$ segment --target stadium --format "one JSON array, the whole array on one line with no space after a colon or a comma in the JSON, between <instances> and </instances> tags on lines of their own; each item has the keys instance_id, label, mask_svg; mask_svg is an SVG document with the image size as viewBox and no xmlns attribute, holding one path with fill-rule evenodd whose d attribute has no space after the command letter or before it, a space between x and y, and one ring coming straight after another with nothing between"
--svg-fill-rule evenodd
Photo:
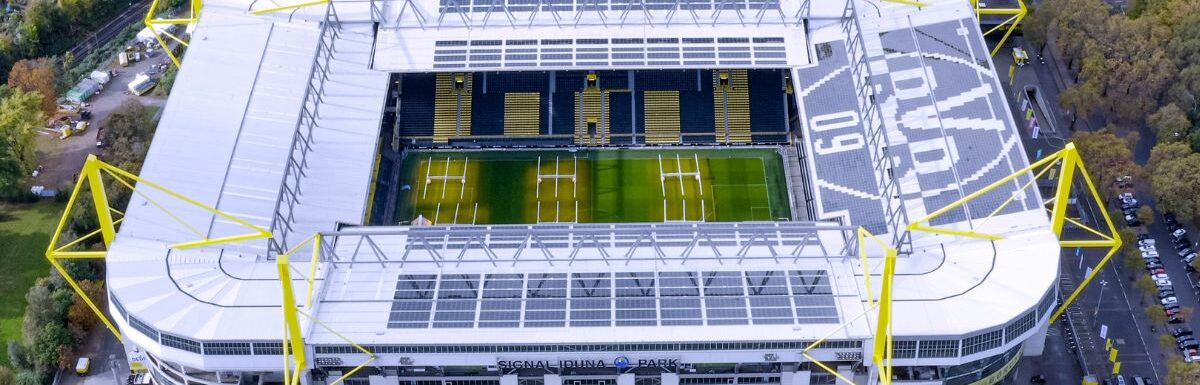
<instances>
[{"instance_id":1,"label":"stadium","mask_svg":"<svg viewBox=\"0 0 1200 385\"><path fill-rule=\"evenodd\" d=\"M556 0L338 0L297 4L205 1L148 156L138 177L90 161L84 177L136 178L138 191L123 214L100 207L112 330L121 336L136 370L147 370L157 384L583 385L816 384L995 384L1007 377L1021 357L1038 356L1060 299L1057 286L1062 220L1047 215L1044 201L1028 161L971 1L937 0L920 5L868 1Z\"/></svg>"}]
</instances>

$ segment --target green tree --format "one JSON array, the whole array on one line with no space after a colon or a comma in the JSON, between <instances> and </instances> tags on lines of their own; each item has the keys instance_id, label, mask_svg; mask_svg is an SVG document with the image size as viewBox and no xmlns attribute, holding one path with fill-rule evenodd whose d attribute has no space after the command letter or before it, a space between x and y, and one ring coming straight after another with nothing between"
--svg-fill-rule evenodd
<instances>
[{"instance_id":1,"label":"green tree","mask_svg":"<svg viewBox=\"0 0 1200 385\"><path fill-rule=\"evenodd\" d=\"M1143 173L1142 168L1134 162L1128 143L1122 138L1107 130L1095 132L1076 131L1072 138L1088 168L1102 195L1107 198L1115 196L1119 193L1115 184L1116 178L1125 175L1133 176L1135 180L1140 179Z\"/></svg>"},{"instance_id":2,"label":"green tree","mask_svg":"<svg viewBox=\"0 0 1200 385\"><path fill-rule=\"evenodd\" d=\"M44 325L39 329L35 339L30 347L31 357L37 366L43 370L58 368L60 361L59 359L60 355L59 348L63 346L72 346L74 343L73 336L61 322L53 322Z\"/></svg>"},{"instance_id":3,"label":"green tree","mask_svg":"<svg viewBox=\"0 0 1200 385\"><path fill-rule=\"evenodd\" d=\"M1158 200L1159 208L1165 211L1174 213L1182 218L1194 218L1200 211L1200 171L1200 154L1193 153L1188 145L1180 143L1164 143L1154 147L1148 165L1151 176L1151 187Z\"/></svg>"},{"instance_id":4,"label":"green tree","mask_svg":"<svg viewBox=\"0 0 1200 385\"><path fill-rule=\"evenodd\" d=\"M36 57L56 54L66 51L76 39L70 36L70 23L64 11L52 0L32 0L30 4L26 7L24 17L19 29L20 33L25 42L25 57Z\"/></svg>"},{"instance_id":5,"label":"green tree","mask_svg":"<svg viewBox=\"0 0 1200 385\"><path fill-rule=\"evenodd\" d=\"M13 385L15 382L15 374L11 368L4 366L0 366L0 385Z\"/></svg>"},{"instance_id":6,"label":"green tree","mask_svg":"<svg viewBox=\"0 0 1200 385\"><path fill-rule=\"evenodd\" d=\"M1179 69L1176 81L1170 91L1172 98L1193 113L1200 111L1200 12L1195 12L1181 20L1180 24L1174 28L1174 34L1166 46L1169 54Z\"/></svg>"},{"instance_id":7,"label":"green tree","mask_svg":"<svg viewBox=\"0 0 1200 385\"><path fill-rule=\"evenodd\" d=\"M1144 226L1148 226L1152 224L1155 220L1155 216L1152 208L1148 206L1140 206L1136 211L1136 216L1138 220L1142 222Z\"/></svg>"},{"instance_id":8,"label":"green tree","mask_svg":"<svg viewBox=\"0 0 1200 385\"><path fill-rule=\"evenodd\" d=\"M15 379L15 385L43 385L45 376L33 370L23 370L18 372Z\"/></svg>"},{"instance_id":9,"label":"green tree","mask_svg":"<svg viewBox=\"0 0 1200 385\"><path fill-rule=\"evenodd\" d=\"M1164 309L1161 305L1157 304L1152 304L1147 306L1144 310L1147 317L1151 323L1156 324L1162 324L1167 321L1167 317Z\"/></svg>"},{"instance_id":10,"label":"green tree","mask_svg":"<svg viewBox=\"0 0 1200 385\"><path fill-rule=\"evenodd\" d=\"M139 171L152 137L156 124L152 110L133 99L127 101L112 112L103 125L105 129L101 134L101 141L107 143L108 147L104 153L104 157L109 163L135 174Z\"/></svg>"},{"instance_id":11,"label":"green tree","mask_svg":"<svg viewBox=\"0 0 1200 385\"><path fill-rule=\"evenodd\" d=\"M168 96L173 86L177 73L177 68L169 65L167 69L159 80L153 92L154 95L161 96Z\"/></svg>"},{"instance_id":12,"label":"green tree","mask_svg":"<svg viewBox=\"0 0 1200 385\"><path fill-rule=\"evenodd\" d=\"M10 364L15 368L20 369L27 369L32 368L32 364L29 360L26 352L25 345L18 341L13 341L9 340L7 344Z\"/></svg>"},{"instance_id":13,"label":"green tree","mask_svg":"<svg viewBox=\"0 0 1200 385\"><path fill-rule=\"evenodd\" d=\"M1141 290L1144 295L1149 296L1156 291L1156 285L1153 279L1149 275L1141 274L1135 282L1135 286Z\"/></svg>"},{"instance_id":14,"label":"green tree","mask_svg":"<svg viewBox=\"0 0 1200 385\"><path fill-rule=\"evenodd\" d=\"M36 146L34 141L37 130L44 122L44 118L39 109L40 97L35 93L25 93L18 90L12 90L10 95L0 100L0 193L10 192L16 188L20 179L31 171L36 162L35 153Z\"/></svg>"},{"instance_id":15,"label":"green tree","mask_svg":"<svg viewBox=\"0 0 1200 385\"><path fill-rule=\"evenodd\" d=\"M1187 140L1188 131L1192 125L1184 111L1175 104L1171 103L1160 108L1153 114L1147 118L1147 124L1157 132L1157 139L1159 143L1166 142L1175 142Z\"/></svg>"},{"instance_id":16,"label":"green tree","mask_svg":"<svg viewBox=\"0 0 1200 385\"><path fill-rule=\"evenodd\" d=\"M1200 364L1185 362L1178 354L1174 354L1167 360L1167 373L1165 379L1166 385L1176 385L1195 384L1200 383ZM1171 345L1168 349L1174 353L1178 347Z\"/></svg>"}]
</instances>

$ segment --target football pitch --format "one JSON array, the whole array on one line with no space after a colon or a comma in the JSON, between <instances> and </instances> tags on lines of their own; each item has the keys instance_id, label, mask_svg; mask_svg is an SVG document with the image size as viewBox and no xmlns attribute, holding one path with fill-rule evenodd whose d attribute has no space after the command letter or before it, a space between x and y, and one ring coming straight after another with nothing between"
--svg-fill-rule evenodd
<instances>
[{"instance_id":1,"label":"football pitch","mask_svg":"<svg viewBox=\"0 0 1200 385\"><path fill-rule=\"evenodd\" d=\"M790 217L788 194L780 156L772 149L703 149L669 150L608 149L600 150L412 151L402 165L402 181L394 219L404 224L420 216L434 224L509 224L562 223L764 221Z\"/></svg>"}]
</instances>

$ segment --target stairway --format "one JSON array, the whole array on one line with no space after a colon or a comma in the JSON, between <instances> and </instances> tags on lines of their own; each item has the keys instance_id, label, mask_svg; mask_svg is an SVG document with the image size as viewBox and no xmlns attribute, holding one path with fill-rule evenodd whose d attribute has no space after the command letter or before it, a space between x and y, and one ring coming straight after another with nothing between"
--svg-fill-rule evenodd
<instances>
[{"instance_id":1,"label":"stairway","mask_svg":"<svg viewBox=\"0 0 1200 385\"><path fill-rule=\"evenodd\" d=\"M539 135L540 119L540 92L521 92L517 93L504 93L504 136L535 136Z\"/></svg>"},{"instance_id":2,"label":"stairway","mask_svg":"<svg viewBox=\"0 0 1200 385\"><path fill-rule=\"evenodd\" d=\"M643 99L644 107L645 144L676 144L681 142L680 129L680 114L679 91L645 91Z\"/></svg>"},{"instance_id":3,"label":"stairway","mask_svg":"<svg viewBox=\"0 0 1200 385\"><path fill-rule=\"evenodd\" d=\"M747 143L751 142L749 98L747 74L746 70L713 71L714 93L714 116L716 137L718 142L731 143ZM728 75L728 86L721 85L721 78L723 73Z\"/></svg>"},{"instance_id":4,"label":"stairway","mask_svg":"<svg viewBox=\"0 0 1200 385\"><path fill-rule=\"evenodd\" d=\"M434 143L447 143L450 138L470 135L471 117L471 100L472 76L468 73L438 73L435 94L434 137ZM456 77L462 77L465 86L460 90L455 89Z\"/></svg>"}]
</instances>

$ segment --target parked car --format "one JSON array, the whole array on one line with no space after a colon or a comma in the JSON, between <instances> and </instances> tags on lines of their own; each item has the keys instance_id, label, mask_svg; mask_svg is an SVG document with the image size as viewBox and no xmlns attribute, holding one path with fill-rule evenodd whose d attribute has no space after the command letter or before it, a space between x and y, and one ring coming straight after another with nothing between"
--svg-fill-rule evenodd
<instances>
[{"instance_id":1,"label":"parked car","mask_svg":"<svg viewBox=\"0 0 1200 385\"><path fill-rule=\"evenodd\" d=\"M1138 237L1137 244L1140 246L1153 245L1157 242L1147 234L1139 234Z\"/></svg>"},{"instance_id":2,"label":"parked car","mask_svg":"<svg viewBox=\"0 0 1200 385\"><path fill-rule=\"evenodd\" d=\"M1157 247L1153 243L1147 244L1141 244L1139 240L1139 250L1143 252L1152 251L1157 251Z\"/></svg>"},{"instance_id":3,"label":"parked car","mask_svg":"<svg viewBox=\"0 0 1200 385\"><path fill-rule=\"evenodd\" d=\"M1161 258L1157 251L1153 250L1148 250L1150 251L1143 251L1141 255L1143 259L1157 258Z\"/></svg>"},{"instance_id":4,"label":"parked car","mask_svg":"<svg viewBox=\"0 0 1200 385\"><path fill-rule=\"evenodd\" d=\"M1127 226L1132 227L1137 227L1142 225L1142 223L1137 217L1135 213L1124 214L1124 220Z\"/></svg>"},{"instance_id":5,"label":"parked car","mask_svg":"<svg viewBox=\"0 0 1200 385\"><path fill-rule=\"evenodd\" d=\"M1191 247L1187 247L1187 248L1180 249L1177 253L1177 255L1181 258L1183 258L1190 254L1194 254L1195 252Z\"/></svg>"},{"instance_id":6,"label":"parked car","mask_svg":"<svg viewBox=\"0 0 1200 385\"><path fill-rule=\"evenodd\" d=\"M1177 240L1181 239L1186 238L1186 230L1182 228L1178 228L1174 230L1173 230L1171 234L1174 239Z\"/></svg>"},{"instance_id":7,"label":"parked car","mask_svg":"<svg viewBox=\"0 0 1200 385\"><path fill-rule=\"evenodd\" d=\"M1168 323L1171 324L1176 324L1183 323L1183 320L1177 317L1171 317L1168 319Z\"/></svg>"},{"instance_id":8,"label":"parked car","mask_svg":"<svg viewBox=\"0 0 1200 385\"><path fill-rule=\"evenodd\" d=\"M1177 305L1178 301L1177 297L1173 296L1169 297L1167 297L1160 300L1160 301L1164 306L1166 305L1173 304Z\"/></svg>"},{"instance_id":9,"label":"parked car","mask_svg":"<svg viewBox=\"0 0 1200 385\"><path fill-rule=\"evenodd\" d=\"M1148 267L1147 270L1150 274L1163 274L1165 273L1165 269L1160 265L1152 267Z\"/></svg>"},{"instance_id":10,"label":"parked car","mask_svg":"<svg viewBox=\"0 0 1200 385\"><path fill-rule=\"evenodd\" d=\"M1174 289L1164 288L1160 288L1158 295L1160 299L1172 296L1176 295L1175 294L1173 290Z\"/></svg>"},{"instance_id":11,"label":"parked car","mask_svg":"<svg viewBox=\"0 0 1200 385\"><path fill-rule=\"evenodd\" d=\"M1180 337L1186 335L1193 335L1193 331L1189 329L1185 328L1175 328L1170 331L1173 336L1176 337Z\"/></svg>"},{"instance_id":12,"label":"parked car","mask_svg":"<svg viewBox=\"0 0 1200 385\"><path fill-rule=\"evenodd\" d=\"M1164 274L1160 274L1156 275L1151 276L1155 281L1156 286L1161 287L1171 287L1172 283L1170 279Z\"/></svg>"},{"instance_id":13,"label":"parked car","mask_svg":"<svg viewBox=\"0 0 1200 385\"><path fill-rule=\"evenodd\" d=\"M1177 229L1181 228L1181 226L1174 215L1175 214L1169 213L1163 213L1162 216L1164 220L1164 224L1169 231L1174 231Z\"/></svg>"}]
</instances>

